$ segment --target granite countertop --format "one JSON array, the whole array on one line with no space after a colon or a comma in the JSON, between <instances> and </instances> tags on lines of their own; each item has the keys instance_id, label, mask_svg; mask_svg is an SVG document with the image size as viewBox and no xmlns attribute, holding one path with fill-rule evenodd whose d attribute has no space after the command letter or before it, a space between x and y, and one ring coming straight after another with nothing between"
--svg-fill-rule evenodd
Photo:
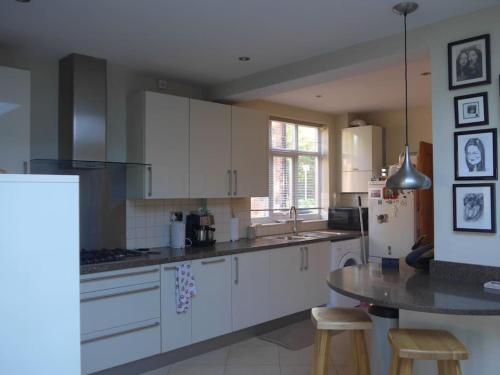
<instances>
[{"instance_id":1,"label":"granite countertop","mask_svg":"<svg viewBox=\"0 0 500 375\"><path fill-rule=\"evenodd\" d=\"M88 274L115 270L176 262L206 258L230 255L241 253L250 252L317 242L332 241L341 241L360 237L360 233L351 231L325 230L299 233L299 235L308 235L307 239L290 240L278 239L279 235L273 236L260 237L252 240L246 239L241 239L236 242L219 242L211 247L192 247L181 249L176 249L168 247L153 248L142 256L130 258L120 261L82 265L80 267L80 274Z\"/></svg>"},{"instance_id":2,"label":"granite countertop","mask_svg":"<svg viewBox=\"0 0 500 375\"><path fill-rule=\"evenodd\" d=\"M380 264L372 264L343 268L330 273L327 282L330 287L341 294L366 302L381 306L400 309L443 314L472 315L500 315L500 293L484 291L482 282L474 281L460 281L441 278L421 271L417 271L400 262L400 269L385 270L381 268Z\"/></svg>"}]
</instances>

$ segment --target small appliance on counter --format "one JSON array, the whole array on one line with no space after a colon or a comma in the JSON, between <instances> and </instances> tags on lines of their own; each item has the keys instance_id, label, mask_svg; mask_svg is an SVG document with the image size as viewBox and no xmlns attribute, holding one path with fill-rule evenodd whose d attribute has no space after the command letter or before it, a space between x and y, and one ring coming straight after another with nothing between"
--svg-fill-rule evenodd
<instances>
[{"instance_id":1,"label":"small appliance on counter","mask_svg":"<svg viewBox=\"0 0 500 375\"><path fill-rule=\"evenodd\" d=\"M328 229L344 230L361 231L361 227L359 207L336 207L334 208L329 208L328 215ZM368 231L368 207L362 207L361 209L364 226L364 231Z\"/></svg>"},{"instance_id":2,"label":"small appliance on counter","mask_svg":"<svg viewBox=\"0 0 500 375\"><path fill-rule=\"evenodd\" d=\"M192 242L192 246L213 246L215 243L215 231L214 224L215 226L214 216L204 209L200 209L199 211L193 212L186 216L186 235L188 239Z\"/></svg>"}]
</instances>

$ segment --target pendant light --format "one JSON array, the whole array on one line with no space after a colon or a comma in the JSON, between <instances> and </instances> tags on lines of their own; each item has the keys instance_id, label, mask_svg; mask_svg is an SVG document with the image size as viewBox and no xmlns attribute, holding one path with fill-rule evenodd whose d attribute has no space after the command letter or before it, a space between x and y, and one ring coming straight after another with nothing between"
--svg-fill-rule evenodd
<instances>
[{"instance_id":1,"label":"pendant light","mask_svg":"<svg viewBox=\"0 0 500 375\"><path fill-rule=\"evenodd\" d=\"M405 151L403 164L395 174L388 178L386 184L387 188L394 189L429 189L432 184L430 178L417 170L412 164L411 162L408 138L408 86L407 41L407 23L406 25L407 15L417 10L418 4L411 2L405 2L397 4L393 8L394 12L404 17L404 41L405 85Z\"/></svg>"}]
</instances>

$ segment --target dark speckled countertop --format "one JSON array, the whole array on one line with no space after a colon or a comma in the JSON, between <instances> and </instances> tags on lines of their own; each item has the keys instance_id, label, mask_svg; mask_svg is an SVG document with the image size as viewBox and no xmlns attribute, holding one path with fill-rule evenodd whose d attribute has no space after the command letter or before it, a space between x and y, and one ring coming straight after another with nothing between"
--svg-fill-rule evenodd
<instances>
[{"instance_id":1,"label":"dark speckled countertop","mask_svg":"<svg viewBox=\"0 0 500 375\"><path fill-rule=\"evenodd\" d=\"M445 279L410 268L401 262L399 270L385 270L378 264L372 264L343 268L330 273L327 282L332 289L344 295L366 302L385 307L433 313L465 315L500 315L500 293L484 291L482 282L474 281Z\"/></svg>"},{"instance_id":2,"label":"dark speckled countertop","mask_svg":"<svg viewBox=\"0 0 500 375\"><path fill-rule=\"evenodd\" d=\"M312 231L298 234L305 234L311 236L306 239L296 240L287 240L279 239L275 236L260 237L252 240L242 239L236 242L222 242L218 243L213 247L193 247L181 249L176 249L169 247L153 248L142 256L131 258L121 261L82 265L80 267L80 274L86 274L138 267L176 262L221 256L231 255L241 253L265 250L276 248L285 247L308 243L331 241L341 241L360 237L360 232L324 230L322 231Z\"/></svg>"}]
</instances>

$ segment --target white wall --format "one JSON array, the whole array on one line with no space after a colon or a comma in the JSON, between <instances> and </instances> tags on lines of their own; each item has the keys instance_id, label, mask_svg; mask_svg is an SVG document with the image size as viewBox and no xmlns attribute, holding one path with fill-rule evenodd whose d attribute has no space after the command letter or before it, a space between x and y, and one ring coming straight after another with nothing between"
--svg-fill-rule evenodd
<instances>
[{"instance_id":1,"label":"white wall","mask_svg":"<svg viewBox=\"0 0 500 375\"><path fill-rule=\"evenodd\" d=\"M453 96L455 96L487 91L489 96L490 125L482 128L498 128L499 122L499 91L498 82L500 70L500 7L495 10L483 12L466 17L457 18L437 25L433 33L434 37L429 41L431 50L432 82L432 113L434 152L434 174L435 230L435 256L437 260L494 266L500 266L500 239L498 234L476 234L453 231L452 202L452 186L454 182L454 142L453 138L454 128ZM479 35L488 32L491 36L491 50L492 84L451 91L448 90L447 59L447 43L458 40ZM496 200L499 203L500 193L497 183ZM497 223L499 218L500 207L497 202Z\"/></svg>"},{"instance_id":2,"label":"white wall","mask_svg":"<svg viewBox=\"0 0 500 375\"><path fill-rule=\"evenodd\" d=\"M29 70L31 75L31 158L58 158L58 60L23 54L8 50L0 50L0 65ZM107 158L111 161L126 161L126 98L129 92L141 90L155 90L158 76L139 74L121 65L108 63L107 75L108 91L107 140ZM198 98L202 98L202 88L169 81L167 89L162 91L171 94Z\"/></svg>"}]
</instances>

